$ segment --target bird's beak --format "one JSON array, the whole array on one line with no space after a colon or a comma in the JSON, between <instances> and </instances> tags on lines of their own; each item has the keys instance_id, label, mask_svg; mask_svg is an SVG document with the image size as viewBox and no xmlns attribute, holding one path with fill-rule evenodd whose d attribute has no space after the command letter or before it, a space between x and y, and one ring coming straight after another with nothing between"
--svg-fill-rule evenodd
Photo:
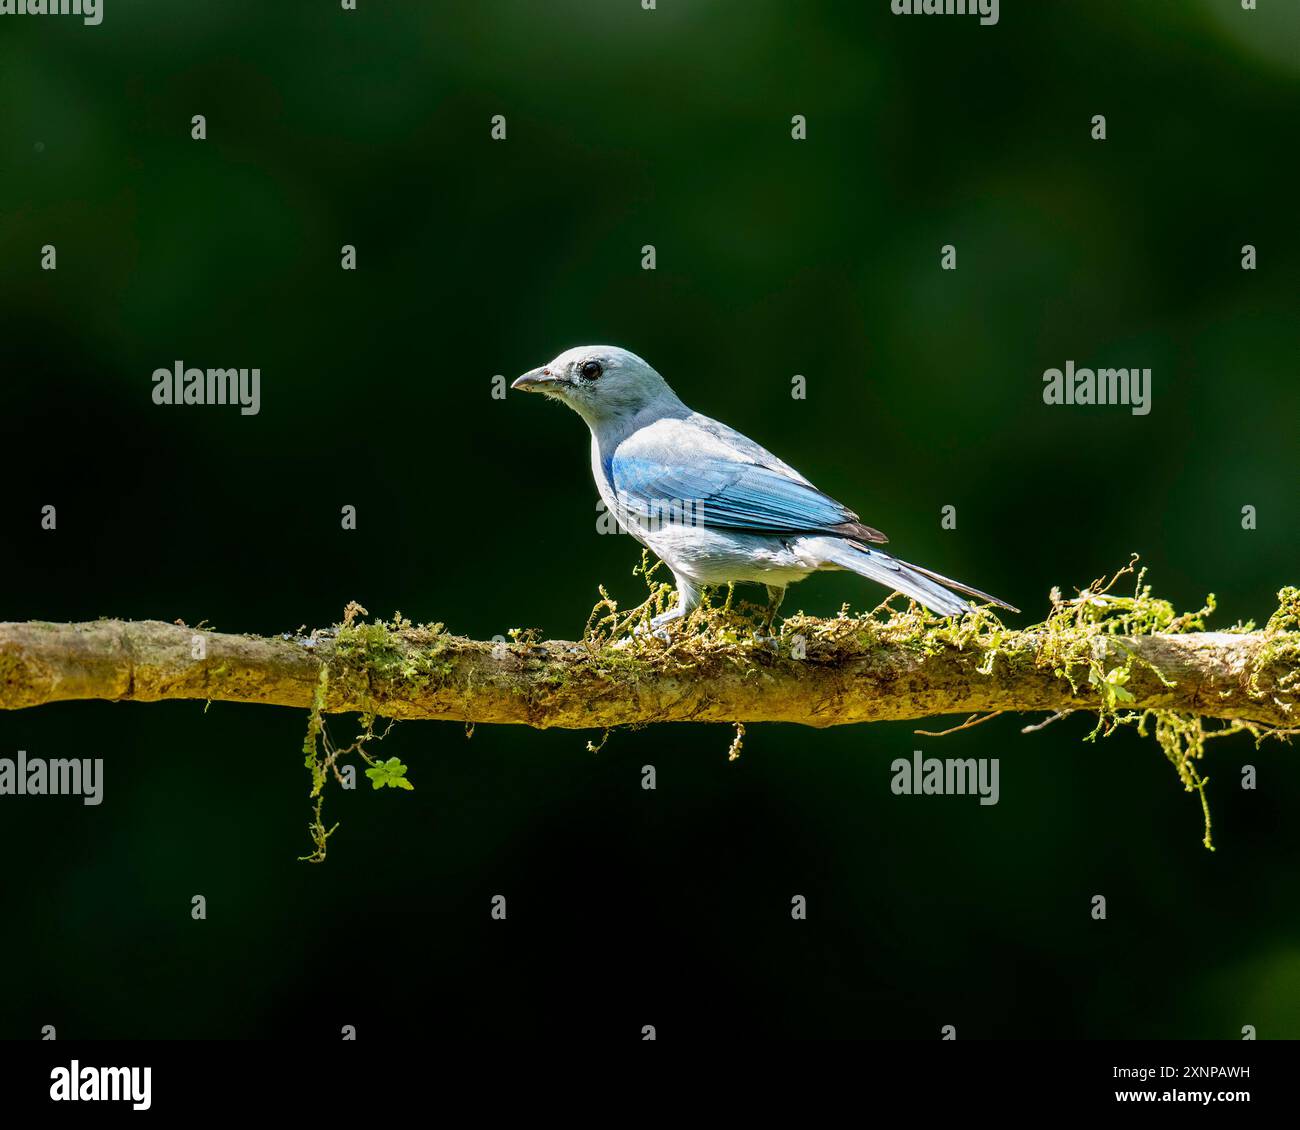
<instances>
[{"instance_id":1,"label":"bird's beak","mask_svg":"<svg viewBox=\"0 0 1300 1130\"><path fill-rule=\"evenodd\" d=\"M525 391L543 391L561 382L546 368L542 367L530 371L520 376L512 384L510 388Z\"/></svg>"}]
</instances>

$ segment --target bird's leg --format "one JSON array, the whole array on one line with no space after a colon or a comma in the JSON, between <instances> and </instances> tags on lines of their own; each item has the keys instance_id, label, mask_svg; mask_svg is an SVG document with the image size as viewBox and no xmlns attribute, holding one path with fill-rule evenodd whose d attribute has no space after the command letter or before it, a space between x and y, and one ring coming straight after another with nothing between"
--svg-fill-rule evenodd
<instances>
[{"instance_id":1,"label":"bird's leg","mask_svg":"<svg viewBox=\"0 0 1300 1130\"><path fill-rule=\"evenodd\" d=\"M666 627L671 624L684 618L699 605L701 598L701 588L680 576L674 575L677 587L678 599L676 605L667 612L654 617L650 622L650 629L661 638L667 638Z\"/></svg>"},{"instance_id":2,"label":"bird's leg","mask_svg":"<svg viewBox=\"0 0 1300 1130\"><path fill-rule=\"evenodd\" d=\"M768 604L765 621L765 630L769 639L774 638L773 628L777 613L784 600L786 590L784 586L767 585Z\"/></svg>"},{"instance_id":3,"label":"bird's leg","mask_svg":"<svg viewBox=\"0 0 1300 1130\"><path fill-rule=\"evenodd\" d=\"M675 575L678 597L676 605L667 612L654 617L647 623L643 621L634 627L631 636L615 642L612 646L619 648L629 646L635 637L648 633L659 639L667 641L670 637L668 627L685 618L700 602L702 593L700 587Z\"/></svg>"},{"instance_id":4,"label":"bird's leg","mask_svg":"<svg viewBox=\"0 0 1300 1130\"><path fill-rule=\"evenodd\" d=\"M768 605L766 619L766 627L770 633L777 613L783 602L787 589L783 586L767 585Z\"/></svg>"}]
</instances>

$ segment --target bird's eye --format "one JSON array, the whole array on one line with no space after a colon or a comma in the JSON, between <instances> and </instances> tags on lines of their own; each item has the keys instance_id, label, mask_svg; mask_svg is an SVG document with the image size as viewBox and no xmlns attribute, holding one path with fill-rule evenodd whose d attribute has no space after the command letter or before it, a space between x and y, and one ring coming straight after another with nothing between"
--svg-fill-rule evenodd
<instances>
[{"instance_id":1,"label":"bird's eye","mask_svg":"<svg viewBox=\"0 0 1300 1130\"><path fill-rule=\"evenodd\" d=\"M603 373L602 367L596 360L588 360L583 365L581 369L581 373L584 378L588 380L597 380Z\"/></svg>"}]
</instances>

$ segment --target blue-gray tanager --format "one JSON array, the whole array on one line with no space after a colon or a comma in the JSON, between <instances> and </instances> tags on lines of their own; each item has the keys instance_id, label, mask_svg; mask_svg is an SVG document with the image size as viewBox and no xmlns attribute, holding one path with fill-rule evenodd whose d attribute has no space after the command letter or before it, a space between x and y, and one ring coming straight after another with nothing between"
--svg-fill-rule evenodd
<instances>
[{"instance_id":1,"label":"blue-gray tanager","mask_svg":"<svg viewBox=\"0 0 1300 1130\"><path fill-rule=\"evenodd\" d=\"M767 586L769 626L788 586L819 570L847 569L909 596L940 615L960 616L971 607L948 588L1013 611L1019 610L983 592L870 548L888 539L859 520L858 515L814 487L806 478L743 434L686 406L648 362L623 349L606 345L573 348L515 380L511 388L541 393L565 403L582 417L590 427L592 470L602 500L626 531L657 555L673 573L679 597L676 607L651 621L655 630L688 614L699 603L702 587L745 581Z\"/></svg>"}]
</instances>

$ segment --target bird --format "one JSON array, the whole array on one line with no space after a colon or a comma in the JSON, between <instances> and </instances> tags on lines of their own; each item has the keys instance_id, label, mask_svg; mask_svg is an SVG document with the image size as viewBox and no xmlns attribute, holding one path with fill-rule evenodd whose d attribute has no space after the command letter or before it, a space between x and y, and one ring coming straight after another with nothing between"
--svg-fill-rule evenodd
<instances>
[{"instance_id":1,"label":"bird","mask_svg":"<svg viewBox=\"0 0 1300 1130\"><path fill-rule=\"evenodd\" d=\"M1014 606L972 587L890 555L878 548L889 539L762 446L729 426L690 409L652 366L632 352L615 346L581 346L564 351L548 363L514 379L511 389L540 394L569 406L587 423L591 434L591 467L600 498L621 527L668 566L676 584L677 604L650 621L650 629L661 637L699 605L706 587L737 583L764 584L768 597L766 627L770 631L789 585L821 570L847 570L906 595L940 616L959 617L973 610L957 593L1015 612Z\"/></svg>"}]
</instances>

